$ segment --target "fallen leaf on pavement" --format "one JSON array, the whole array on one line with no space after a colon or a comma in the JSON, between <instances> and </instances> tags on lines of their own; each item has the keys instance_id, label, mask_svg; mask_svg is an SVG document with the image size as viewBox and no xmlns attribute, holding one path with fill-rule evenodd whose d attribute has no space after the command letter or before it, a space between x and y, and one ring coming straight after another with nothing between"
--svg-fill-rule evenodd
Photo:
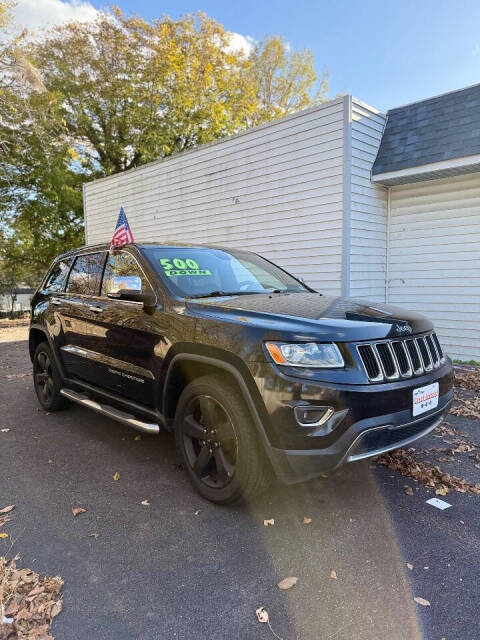
<instances>
[{"instance_id":1,"label":"fallen leaf on pavement","mask_svg":"<svg viewBox=\"0 0 480 640\"><path fill-rule=\"evenodd\" d=\"M265 527L266 526L273 526L275 522L273 518L269 519L264 519L263 523Z\"/></svg>"},{"instance_id":2,"label":"fallen leaf on pavement","mask_svg":"<svg viewBox=\"0 0 480 640\"><path fill-rule=\"evenodd\" d=\"M62 611L62 604L60 592L64 581L59 577L42 576L27 568L16 568L17 557L9 561L0 556L0 583L2 587L2 602L0 620L0 638L31 640L53 640L53 636L48 633L51 620ZM12 626L8 629L2 626L2 622Z\"/></svg>"},{"instance_id":3,"label":"fallen leaf on pavement","mask_svg":"<svg viewBox=\"0 0 480 640\"><path fill-rule=\"evenodd\" d=\"M337 580L338 578L335 570L331 570L330 577L333 579Z\"/></svg>"},{"instance_id":4,"label":"fallen leaf on pavement","mask_svg":"<svg viewBox=\"0 0 480 640\"><path fill-rule=\"evenodd\" d=\"M100 534L96 532L89 534L89 537L93 537L94 539L98 539Z\"/></svg>"},{"instance_id":5,"label":"fallen leaf on pavement","mask_svg":"<svg viewBox=\"0 0 480 640\"><path fill-rule=\"evenodd\" d=\"M7 538L9 537L7 533L3 532L0 533L0 538L5 539L3 538Z\"/></svg>"},{"instance_id":6,"label":"fallen leaf on pavement","mask_svg":"<svg viewBox=\"0 0 480 640\"><path fill-rule=\"evenodd\" d=\"M384 454L377 459L378 463L399 472L403 475L423 484L428 487L437 489L443 487L463 493L467 492L478 495L480 494L480 485L475 485L462 478L456 477L444 472L437 466L428 461L420 459L416 453L402 449L397 450Z\"/></svg>"},{"instance_id":7,"label":"fallen leaf on pavement","mask_svg":"<svg viewBox=\"0 0 480 640\"><path fill-rule=\"evenodd\" d=\"M114 481L118 481L120 478L120 474L119 472L115 472L115 474L113 476Z\"/></svg>"},{"instance_id":8,"label":"fallen leaf on pavement","mask_svg":"<svg viewBox=\"0 0 480 640\"><path fill-rule=\"evenodd\" d=\"M478 395L473 398L456 398L456 402L450 409L449 413L456 416L461 416L475 418L480 418L480 395Z\"/></svg>"},{"instance_id":9,"label":"fallen leaf on pavement","mask_svg":"<svg viewBox=\"0 0 480 640\"><path fill-rule=\"evenodd\" d=\"M307 517L304 517L303 520L303 524L307 525L311 523L312 521L312 519Z\"/></svg>"},{"instance_id":10,"label":"fallen leaf on pavement","mask_svg":"<svg viewBox=\"0 0 480 640\"><path fill-rule=\"evenodd\" d=\"M136 435L134 439L135 441L139 441L143 439L142 438L140 434Z\"/></svg>"},{"instance_id":11,"label":"fallen leaf on pavement","mask_svg":"<svg viewBox=\"0 0 480 640\"><path fill-rule=\"evenodd\" d=\"M297 577L287 577L281 581L277 584L278 588L282 590L287 590L294 586L297 583L298 579Z\"/></svg>"},{"instance_id":12,"label":"fallen leaf on pavement","mask_svg":"<svg viewBox=\"0 0 480 640\"><path fill-rule=\"evenodd\" d=\"M476 446L473 445L465 442L461 442L454 450L454 452L465 453L465 452L469 453L476 450Z\"/></svg>"},{"instance_id":13,"label":"fallen leaf on pavement","mask_svg":"<svg viewBox=\"0 0 480 640\"><path fill-rule=\"evenodd\" d=\"M441 486L441 487L435 490L435 494L438 495L442 495L444 496L448 494L450 490L445 486Z\"/></svg>"},{"instance_id":14,"label":"fallen leaf on pavement","mask_svg":"<svg viewBox=\"0 0 480 640\"><path fill-rule=\"evenodd\" d=\"M480 377L478 374L478 369L473 371L461 371L457 369L455 371L455 386L466 390L473 391L480 391Z\"/></svg>"},{"instance_id":15,"label":"fallen leaf on pavement","mask_svg":"<svg viewBox=\"0 0 480 640\"><path fill-rule=\"evenodd\" d=\"M256 611L256 615L259 622L262 623L268 623L269 619L269 616L267 610L263 607L259 607Z\"/></svg>"},{"instance_id":16,"label":"fallen leaf on pavement","mask_svg":"<svg viewBox=\"0 0 480 640\"><path fill-rule=\"evenodd\" d=\"M148 500L144 500L140 503L144 506L149 506L150 504Z\"/></svg>"},{"instance_id":17,"label":"fallen leaf on pavement","mask_svg":"<svg viewBox=\"0 0 480 640\"><path fill-rule=\"evenodd\" d=\"M406 494L412 496L414 492L412 487L406 486L404 490Z\"/></svg>"},{"instance_id":18,"label":"fallen leaf on pavement","mask_svg":"<svg viewBox=\"0 0 480 640\"><path fill-rule=\"evenodd\" d=\"M413 570L414 566L413 564L409 563L406 564L406 565L409 570Z\"/></svg>"},{"instance_id":19,"label":"fallen leaf on pavement","mask_svg":"<svg viewBox=\"0 0 480 640\"><path fill-rule=\"evenodd\" d=\"M431 603L427 600L420 597L414 597L415 602L423 606L431 606Z\"/></svg>"},{"instance_id":20,"label":"fallen leaf on pavement","mask_svg":"<svg viewBox=\"0 0 480 640\"><path fill-rule=\"evenodd\" d=\"M81 507L75 507L73 508L72 509L72 514L75 516L79 515L81 513L85 513L86 511L87 510Z\"/></svg>"},{"instance_id":21,"label":"fallen leaf on pavement","mask_svg":"<svg viewBox=\"0 0 480 640\"><path fill-rule=\"evenodd\" d=\"M15 507L15 505L10 505L2 509L0 509L0 514L4 514L8 513L14 509Z\"/></svg>"}]
</instances>

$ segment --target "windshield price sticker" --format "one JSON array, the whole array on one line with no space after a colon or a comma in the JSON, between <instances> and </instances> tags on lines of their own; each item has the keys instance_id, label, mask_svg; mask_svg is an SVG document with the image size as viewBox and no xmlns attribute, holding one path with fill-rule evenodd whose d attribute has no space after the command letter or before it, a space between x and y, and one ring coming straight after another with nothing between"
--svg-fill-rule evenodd
<instances>
[{"instance_id":1,"label":"windshield price sticker","mask_svg":"<svg viewBox=\"0 0 480 640\"><path fill-rule=\"evenodd\" d=\"M188 258L184 260L180 258L174 258L171 260L167 258L161 258L160 262L164 270L165 275L169 277L187 275L207 276L211 275L211 271L207 269L200 269L198 264L195 260Z\"/></svg>"}]
</instances>

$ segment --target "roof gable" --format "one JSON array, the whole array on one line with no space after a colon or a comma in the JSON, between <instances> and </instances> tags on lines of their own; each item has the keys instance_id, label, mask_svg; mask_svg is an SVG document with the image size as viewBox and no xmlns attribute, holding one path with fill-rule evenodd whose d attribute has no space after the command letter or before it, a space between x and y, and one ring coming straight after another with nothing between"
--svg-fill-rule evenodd
<instances>
[{"instance_id":1,"label":"roof gable","mask_svg":"<svg viewBox=\"0 0 480 640\"><path fill-rule=\"evenodd\" d=\"M387 122L378 153L372 169L372 176L467 156L480 154L480 84L391 110L387 114Z\"/></svg>"}]
</instances>

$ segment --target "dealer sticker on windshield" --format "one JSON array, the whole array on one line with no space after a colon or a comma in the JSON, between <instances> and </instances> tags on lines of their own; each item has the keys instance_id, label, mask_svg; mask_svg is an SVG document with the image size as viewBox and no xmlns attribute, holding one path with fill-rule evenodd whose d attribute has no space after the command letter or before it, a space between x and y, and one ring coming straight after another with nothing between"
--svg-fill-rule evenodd
<instances>
[{"instance_id":1,"label":"dealer sticker on windshield","mask_svg":"<svg viewBox=\"0 0 480 640\"><path fill-rule=\"evenodd\" d=\"M191 258L187 258L184 260L180 258L173 258L173 260L166 258L161 258L160 262L164 270L165 275L169 277L180 276L186 275L190 276L194 275L199 276L206 276L211 275L211 271L208 269L204 269L200 268L197 262Z\"/></svg>"},{"instance_id":2,"label":"dealer sticker on windshield","mask_svg":"<svg viewBox=\"0 0 480 640\"><path fill-rule=\"evenodd\" d=\"M437 407L439 399L439 383L435 381L435 383L422 387L413 390L413 416L417 416Z\"/></svg>"}]
</instances>

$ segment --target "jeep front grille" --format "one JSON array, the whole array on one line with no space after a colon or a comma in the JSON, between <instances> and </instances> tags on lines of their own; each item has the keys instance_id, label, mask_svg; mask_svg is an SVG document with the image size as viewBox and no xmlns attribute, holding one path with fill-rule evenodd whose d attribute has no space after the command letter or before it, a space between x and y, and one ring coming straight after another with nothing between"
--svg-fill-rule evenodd
<instances>
[{"instance_id":1,"label":"jeep front grille","mask_svg":"<svg viewBox=\"0 0 480 640\"><path fill-rule=\"evenodd\" d=\"M404 343L401 341L395 340L397 341L392 341L391 346L397 361L399 372L402 376L408 376L412 374L412 370Z\"/></svg>"},{"instance_id":2,"label":"jeep front grille","mask_svg":"<svg viewBox=\"0 0 480 640\"><path fill-rule=\"evenodd\" d=\"M416 345L415 339L407 339L404 343L407 348L407 352L411 362L414 374L419 374L423 372L422 364L419 351Z\"/></svg>"},{"instance_id":3,"label":"jeep front grille","mask_svg":"<svg viewBox=\"0 0 480 640\"><path fill-rule=\"evenodd\" d=\"M367 375L371 382L389 381L421 375L439 367L445 360L445 356L435 333L430 333L425 335L403 339L385 340L356 344L357 350Z\"/></svg>"},{"instance_id":4,"label":"jeep front grille","mask_svg":"<svg viewBox=\"0 0 480 640\"><path fill-rule=\"evenodd\" d=\"M383 378L383 375L381 371L380 364L378 360L374 354L372 347L368 344L358 345L357 349L360 355L368 376L370 380L375 380Z\"/></svg>"}]
</instances>

